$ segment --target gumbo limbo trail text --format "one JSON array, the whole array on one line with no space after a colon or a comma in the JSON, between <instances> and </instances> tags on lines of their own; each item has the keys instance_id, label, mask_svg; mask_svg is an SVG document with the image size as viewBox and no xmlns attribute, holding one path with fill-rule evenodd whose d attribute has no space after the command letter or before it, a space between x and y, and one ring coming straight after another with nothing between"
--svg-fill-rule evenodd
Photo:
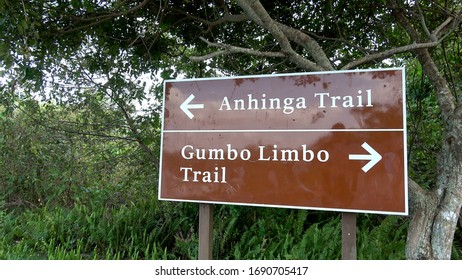
<instances>
[{"instance_id":1,"label":"gumbo limbo trail text","mask_svg":"<svg viewBox=\"0 0 462 280\"><path fill-rule=\"evenodd\" d=\"M184 160L203 160L226 161L233 161L237 160L248 161L269 161L296 162L300 161L307 162L317 161L323 163L329 161L329 152L325 150L314 151L308 148L305 144L301 145L299 149L279 149L277 145L267 146L258 146L258 149L253 151L250 149L234 149L231 144L227 144L225 148L211 148L207 149L201 148L196 148L191 145L185 145L181 150L181 155ZM226 174L226 166L216 166L211 170L196 170L192 167L180 167L179 170L182 174L183 182L223 183L227 183Z\"/></svg>"}]
</instances>

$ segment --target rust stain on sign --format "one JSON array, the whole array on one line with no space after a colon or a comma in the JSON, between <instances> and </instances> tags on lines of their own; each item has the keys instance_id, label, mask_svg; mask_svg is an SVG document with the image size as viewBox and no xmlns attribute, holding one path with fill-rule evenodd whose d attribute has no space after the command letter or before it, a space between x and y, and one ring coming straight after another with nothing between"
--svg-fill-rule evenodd
<instances>
[{"instance_id":1,"label":"rust stain on sign","mask_svg":"<svg viewBox=\"0 0 462 280\"><path fill-rule=\"evenodd\" d=\"M404 70L400 68L390 69L227 78L166 81L165 86L159 199L172 200L302 208L340 211L403 214L407 214L407 172L404 91Z\"/></svg>"}]
</instances>

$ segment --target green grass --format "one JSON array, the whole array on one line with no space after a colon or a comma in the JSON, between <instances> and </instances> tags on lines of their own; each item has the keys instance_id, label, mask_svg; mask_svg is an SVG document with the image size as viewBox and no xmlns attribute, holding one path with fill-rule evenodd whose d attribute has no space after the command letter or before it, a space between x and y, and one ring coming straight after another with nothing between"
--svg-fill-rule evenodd
<instances>
[{"instance_id":1,"label":"green grass","mask_svg":"<svg viewBox=\"0 0 462 280\"><path fill-rule=\"evenodd\" d=\"M197 259L198 241L197 227L198 221L198 205L191 203L168 203L146 198L139 201L116 207L106 207L102 204L98 205L75 205L71 208L57 207L45 207L20 211L7 210L0 203L0 259L69 259L73 260L116 259ZM217 206L215 211L214 242L214 258L219 259L341 259L341 226L340 215L336 213L281 209L228 206ZM359 259L404 259L407 219L402 217L358 214L357 253ZM460 244L456 242L454 246L453 258L461 259Z\"/></svg>"},{"instance_id":2,"label":"green grass","mask_svg":"<svg viewBox=\"0 0 462 280\"><path fill-rule=\"evenodd\" d=\"M166 205L161 205L155 201L150 202L142 202L116 208L92 207L77 205L70 209L62 208L44 208L36 210L28 210L21 213L6 213L2 211L0 227L0 259L174 259L180 256L187 256L177 246L176 236L183 226L189 226L187 218L177 217L175 213L181 213L180 211L168 212L162 212ZM174 210L182 205L167 206ZM176 249L170 252L167 248Z\"/></svg>"}]
</instances>

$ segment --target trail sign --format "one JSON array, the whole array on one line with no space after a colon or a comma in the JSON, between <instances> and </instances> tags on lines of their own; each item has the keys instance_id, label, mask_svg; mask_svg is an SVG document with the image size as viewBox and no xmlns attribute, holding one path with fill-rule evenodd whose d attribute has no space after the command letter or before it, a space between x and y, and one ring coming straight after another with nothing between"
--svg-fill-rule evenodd
<instances>
[{"instance_id":1,"label":"trail sign","mask_svg":"<svg viewBox=\"0 0 462 280\"><path fill-rule=\"evenodd\" d=\"M397 214L406 215L408 211L407 198L407 173L404 69L399 68L386 69L254 76L202 79L169 80L164 83L162 142L159 185L159 199L166 200L269 206L354 212Z\"/></svg>"}]
</instances>

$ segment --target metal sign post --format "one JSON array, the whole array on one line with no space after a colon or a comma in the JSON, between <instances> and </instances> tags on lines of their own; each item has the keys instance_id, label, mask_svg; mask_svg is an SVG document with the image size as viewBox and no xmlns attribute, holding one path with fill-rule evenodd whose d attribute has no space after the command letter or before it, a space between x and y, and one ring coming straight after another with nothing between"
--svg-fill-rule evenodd
<instances>
[{"instance_id":1,"label":"metal sign post","mask_svg":"<svg viewBox=\"0 0 462 280\"><path fill-rule=\"evenodd\" d=\"M356 234L356 213L351 213L343 212L342 215L342 259L345 260L357 260Z\"/></svg>"},{"instance_id":2,"label":"metal sign post","mask_svg":"<svg viewBox=\"0 0 462 280\"><path fill-rule=\"evenodd\" d=\"M212 204L208 204L201 203L199 206L199 241L198 260L211 260L213 257L213 250L212 252L213 244L213 217L214 207Z\"/></svg>"}]
</instances>

